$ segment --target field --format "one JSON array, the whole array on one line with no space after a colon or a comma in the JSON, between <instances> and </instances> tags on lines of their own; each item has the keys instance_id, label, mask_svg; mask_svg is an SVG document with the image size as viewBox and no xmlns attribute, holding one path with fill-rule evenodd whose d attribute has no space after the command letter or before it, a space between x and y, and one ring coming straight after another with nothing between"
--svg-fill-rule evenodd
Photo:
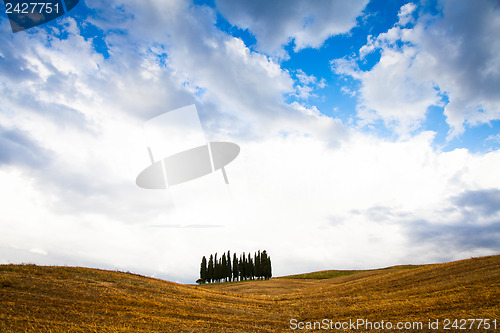
<instances>
[{"instance_id":1,"label":"field","mask_svg":"<svg viewBox=\"0 0 500 333\"><path fill-rule=\"evenodd\" d=\"M430 321L439 325L439 332L444 331L446 320L451 320L446 331L475 332L494 332L493 324L496 319L496 331L500 331L500 256L490 256L447 263L418 266L403 266L367 271L326 271L261 281L251 281L194 286L178 284L127 273L70 267L47 267L31 265L0 265L0 332L262 332L309 331L289 328L317 324L315 332L328 321L329 325L361 319L366 320L360 327L334 331L372 332L383 319L385 325L409 322L415 329L407 329L402 331L433 332L428 327ZM453 330L453 320L457 319L458 328L464 322L459 319L489 319L490 329L485 331L485 322L469 321L465 323L466 330ZM395 331L386 327L378 332Z\"/></svg>"}]
</instances>

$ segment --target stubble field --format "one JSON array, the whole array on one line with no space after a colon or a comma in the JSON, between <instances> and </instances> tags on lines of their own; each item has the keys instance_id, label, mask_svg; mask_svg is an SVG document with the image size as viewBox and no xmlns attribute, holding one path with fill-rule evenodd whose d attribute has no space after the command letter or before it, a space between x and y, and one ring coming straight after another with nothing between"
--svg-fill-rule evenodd
<instances>
[{"instance_id":1,"label":"stubble field","mask_svg":"<svg viewBox=\"0 0 500 333\"><path fill-rule=\"evenodd\" d=\"M383 320L385 327L378 332L397 331L396 324L413 325L414 329L405 329L400 331L438 332L429 328L429 321L439 324L439 331L495 332L493 324L496 319L496 331L500 331L500 256L490 256L447 263L418 266L404 266L368 271L326 271L268 280L212 284L199 286L178 284L127 273L70 267L47 267L31 265L0 265L0 332L256 332L319 331L360 332L373 331ZM460 330L461 319L489 319L489 329L478 321L467 321L467 330ZM335 324L350 323L348 329L335 329ZM353 328L352 323L361 324L363 319L365 324ZM450 330L444 330L448 319ZM451 326L456 318L458 327ZM394 327L387 329L389 323Z\"/></svg>"}]
</instances>

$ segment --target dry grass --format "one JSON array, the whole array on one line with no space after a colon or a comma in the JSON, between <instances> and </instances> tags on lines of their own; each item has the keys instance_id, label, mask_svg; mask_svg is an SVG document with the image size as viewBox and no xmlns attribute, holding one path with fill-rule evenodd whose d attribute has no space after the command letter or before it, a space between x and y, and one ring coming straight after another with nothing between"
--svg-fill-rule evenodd
<instances>
[{"instance_id":1,"label":"dry grass","mask_svg":"<svg viewBox=\"0 0 500 333\"><path fill-rule=\"evenodd\" d=\"M276 332L289 331L289 323L292 318L302 321L317 321L326 318L336 321L346 321L364 318L373 321L420 321L427 325L428 320L483 318L496 319L500 327L500 255L441 264L376 270L322 279L277 279L198 286L182 285L131 274L82 268L58 267L43 267L31 265L0 265L0 332ZM483 329L466 331L487 332Z\"/></svg>"}]
</instances>

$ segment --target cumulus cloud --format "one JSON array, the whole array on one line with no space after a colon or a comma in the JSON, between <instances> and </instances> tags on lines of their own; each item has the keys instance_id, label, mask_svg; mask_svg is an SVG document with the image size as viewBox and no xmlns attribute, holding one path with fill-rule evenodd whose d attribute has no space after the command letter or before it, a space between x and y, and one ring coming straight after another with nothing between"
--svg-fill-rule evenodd
<instances>
[{"instance_id":1,"label":"cumulus cloud","mask_svg":"<svg viewBox=\"0 0 500 333\"><path fill-rule=\"evenodd\" d=\"M495 37L500 25L500 9L494 2L485 0L472 4L466 1L459 2L447 1L443 4L443 20L438 20L432 25L428 34L423 33L424 27L418 27L415 43L422 45L427 57L435 61L429 62L429 71L440 88L448 97L450 102L445 108L445 114L453 136L464 132L464 124L475 125L485 123L500 118L500 98L493 87L500 85L500 41ZM455 29L446 29L452 25Z\"/></svg>"},{"instance_id":2,"label":"cumulus cloud","mask_svg":"<svg viewBox=\"0 0 500 333\"><path fill-rule=\"evenodd\" d=\"M295 52L308 47L318 48L331 36L349 32L356 24L356 18L360 15L367 4L368 0L350 1L314 1L304 2L299 0L295 1L244 1L216 0L216 7L229 22L243 29L247 29L256 36L258 49L268 54L280 57L286 57L283 47L293 40L295 44L294 48Z\"/></svg>"},{"instance_id":3,"label":"cumulus cloud","mask_svg":"<svg viewBox=\"0 0 500 333\"><path fill-rule=\"evenodd\" d=\"M392 28L398 32L388 31L388 39L383 41L387 47L382 50L380 60L370 71L363 71L359 69L353 60L339 59L332 61L332 68L338 74L351 76L361 81L362 85L358 92L359 96L357 108L357 115L361 118L360 126L372 123L378 119L382 119L386 125L400 135L405 135L419 128L424 119L429 106L442 104L435 88L433 81L421 74L424 69L421 64L414 62L415 52L411 47L404 47L400 50L387 46L395 42L393 35L401 32L399 28Z\"/></svg>"},{"instance_id":4,"label":"cumulus cloud","mask_svg":"<svg viewBox=\"0 0 500 333\"><path fill-rule=\"evenodd\" d=\"M215 26L217 13L212 8L205 6L190 6L184 1L156 2L143 6L131 1L115 1L115 6L124 7L134 13L134 17L96 19L92 21L103 30L112 33L105 38L111 53L122 58L121 51L132 48L131 54L140 54L154 47L165 52L164 68L159 71L165 81L184 88L193 98L190 104L195 101L200 102L199 109L204 127L215 135L227 135L227 129L231 128L231 135L242 137L253 137L263 135L259 131L273 130L272 125L286 113L291 118L300 118L300 114L283 106L284 94L294 92L294 81L287 72L283 70L277 62L265 55L250 50L242 41L218 30ZM114 34L111 22L115 22L126 34ZM169 98L165 101L175 99L176 89L168 89L175 93L168 92ZM132 57L128 53L124 53L125 59ZM218 124L225 124L223 130ZM187 105L178 103L176 107ZM137 58L134 62L142 60Z\"/></svg>"},{"instance_id":5,"label":"cumulus cloud","mask_svg":"<svg viewBox=\"0 0 500 333\"><path fill-rule=\"evenodd\" d=\"M495 36L496 31L500 28L500 11L493 1L484 0L474 3L463 1L440 1L443 11L443 16L421 15L413 26L407 26L410 22L416 6L410 3L402 7L399 13L400 20L393 28L375 37L370 37L367 44L361 48L359 54L360 58L338 59L332 61L332 69L338 74L351 76L360 81L361 85L358 109L358 115L362 120L362 124L380 119L401 134L407 133L418 128L425 118L428 107L433 105L444 106L444 110L450 130L450 137L462 134L466 125L472 126L487 123L500 117L500 100L494 88L500 85L500 44ZM361 70L356 63L372 52L380 52L380 60L370 70ZM444 105L443 96L447 97L450 102Z\"/></svg>"},{"instance_id":6,"label":"cumulus cloud","mask_svg":"<svg viewBox=\"0 0 500 333\"><path fill-rule=\"evenodd\" d=\"M398 13L399 22L397 23L401 25L401 26L405 26L407 24L411 22L414 22L413 14L417 7L414 3L408 3L401 7L399 12Z\"/></svg>"}]
</instances>

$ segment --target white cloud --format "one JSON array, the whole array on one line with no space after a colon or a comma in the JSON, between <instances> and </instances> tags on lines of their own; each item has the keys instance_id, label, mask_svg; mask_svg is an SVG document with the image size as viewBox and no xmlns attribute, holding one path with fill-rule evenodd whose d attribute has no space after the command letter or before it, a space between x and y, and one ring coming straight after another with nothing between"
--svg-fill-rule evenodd
<instances>
[{"instance_id":1,"label":"white cloud","mask_svg":"<svg viewBox=\"0 0 500 333\"><path fill-rule=\"evenodd\" d=\"M416 9L410 3L400 9L400 22L386 32L375 37L369 36L367 44L360 49L360 60L364 59L366 55L377 50L381 52L380 60L371 70L361 71L356 64L356 59L337 59L332 62L333 69L337 74L349 75L361 81L358 114L365 123L380 119L401 134L417 129L425 118L427 108L432 105L441 105L441 94L447 95L449 101L444 110L450 129L450 136L463 134L465 123L472 126L485 123L500 118L500 99L494 88L500 85L500 44L495 36L500 27L500 11L491 1L467 2L442 1L443 17L436 17L425 15L421 16L413 27L401 28L410 22L407 17Z\"/></svg>"},{"instance_id":2,"label":"white cloud","mask_svg":"<svg viewBox=\"0 0 500 333\"><path fill-rule=\"evenodd\" d=\"M413 3L409 3L404 5L403 5L398 13L399 21L398 23L403 27L409 23L413 23L414 22L413 13L417 8L417 6Z\"/></svg>"},{"instance_id":3,"label":"white cloud","mask_svg":"<svg viewBox=\"0 0 500 333\"><path fill-rule=\"evenodd\" d=\"M372 123L378 119L382 119L387 127L392 129L400 135L404 136L418 128L424 119L429 106L441 104L440 99L434 87L433 81L421 76L423 64L414 62L415 50L410 47L405 47L399 50L385 44L385 48L382 50L380 60L370 71L363 71L359 69L353 60L349 61L342 59L332 60L332 68L338 74L351 76L361 81L362 85L358 92L359 96L357 114L361 119L360 126ZM398 27L391 30L399 30Z\"/></svg>"},{"instance_id":4,"label":"white cloud","mask_svg":"<svg viewBox=\"0 0 500 333\"><path fill-rule=\"evenodd\" d=\"M153 6L140 6L135 2L124 1L118 3L130 6L134 13L134 17L115 23L128 32L114 37L111 48L111 53L119 55L124 49L137 48L140 53L154 45L161 46L167 54L166 61L169 76L164 74L164 79L178 86L182 84L190 93L197 93L195 100L200 102L199 110L205 126L215 135L230 128L231 135L246 136L250 137L259 134L262 129L273 125L278 117L290 112L283 105L283 94L294 91L294 83L289 74L281 69L279 64L265 55L254 52L247 48L242 41L218 30L215 26L215 10L204 6L190 6L181 0L173 3L155 2ZM106 20L95 23L107 29L110 22ZM231 120L231 126L225 126L223 130L217 125ZM288 116L296 117L301 114L295 113ZM264 128L255 129L257 125ZM122 57L129 58L127 53Z\"/></svg>"},{"instance_id":5,"label":"white cloud","mask_svg":"<svg viewBox=\"0 0 500 333\"><path fill-rule=\"evenodd\" d=\"M500 118L500 98L494 87L500 86L500 42L496 36L500 28L500 8L491 1L480 1L473 3L462 1L458 3L446 0L443 4L443 20L438 20L428 28L426 34L423 27L418 27L415 36L408 36L408 40L420 44L426 53L422 60L429 59L428 65L428 73L432 73L433 78L442 91L448 95L450 102L445 108L448 123L451 127L450 135L457 135L464 132L464 122L473 126Z\"/></svg>"},{"instance_id":6,"label":"white cloud","mask_svg":"<svg viewBox=\"0 0 500 333\"><path fill-rule=\"evenodd\" d=\"M304 2L299 0L289 1L240 1L216 0L216 7L230 23L243 29L247 29L256 36L258 49L272 56L286 57L283 47L293 40L295 44L295 52L308 47L318 48L331 36L349 32L356 24L356 18L360 15L368 2L367 0L353 1L314 1Z\"/></svg>"},{"instance_id":7,"label":"white cloud","mask_svg":"<svg viewBox=\"0 0 500 333\"><path fill-rule=\"evenodd\" d=\"M492 141L498 144L500 144L500 134L495 134L497 135L491 135L489 136L484 140L488 141Z\"/></svg>"},{"instance_id":8,"label":"white cloud","mask_svg":"<svg viewBox=\"0 0 500 333\"><path fill-rule=\"evenodd\" d=\"M313 75L308 75L299 68L294 74L297 81L295 87L295 92L292 94L300 100L307 100L314 97L318 97L318 95L314 93L315 90L323 88L327 86L325 78L319 79Z\"/></svg>"}]
</instances>

